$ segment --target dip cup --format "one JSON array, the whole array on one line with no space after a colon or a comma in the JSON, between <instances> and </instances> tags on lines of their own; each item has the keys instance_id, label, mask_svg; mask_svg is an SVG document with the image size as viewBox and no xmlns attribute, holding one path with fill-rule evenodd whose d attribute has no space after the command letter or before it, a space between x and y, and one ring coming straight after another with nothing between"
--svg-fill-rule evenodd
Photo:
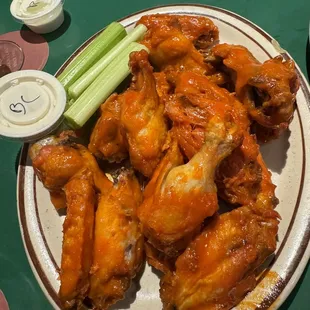
<instances>
[{"instance_id":1,"label":"dip cup","mask_svg":"<svg viewBox=\"0 0 310 310\"><path fill-rule=\"evenodd\" d=\"M26 142L30 142L38 140L57 129L63 119L63 114L66 104L66 93L60 82L53 76L45 72L33 70L23 70L8 74L0 79L0 137Z\"/></svg>"},{"instance_id":2,"label":"dip cup","mask_svg":"<svg viewBox=\"0 0 310 310\"><path fill-rule=\"evenodd\" d=\"M11 4L10 9L11 13L16 20L20 22L25 24L29 29L36 33L40 34L44 34L52 32L61 26L64 21L64 17L63 6L64 0L13 0Z\"/></svg>"}]
</instances>

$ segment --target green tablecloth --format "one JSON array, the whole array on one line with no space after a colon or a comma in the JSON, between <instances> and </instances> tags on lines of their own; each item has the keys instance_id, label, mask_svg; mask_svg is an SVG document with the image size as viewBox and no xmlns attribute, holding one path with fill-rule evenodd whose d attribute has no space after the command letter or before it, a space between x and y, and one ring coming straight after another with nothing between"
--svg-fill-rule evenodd
<instances>
[{"instance_id":1,"label":"green tablecloth","mask_svg":"<svg viewBox=\"0 0 310 310\"><path fill-rule=\"evenodd\" d=\"M0 219L0 288L5 294L12 310L26 310L52 309L32 273L25 254L21 238L17 216L16 199L16 181L19 152L21 147L20 143L0 140L0 162L1 166L0 173L1 212ZM67 58L81 43L110 22L139 10L162 4L170 4L184 2L196 2L198 1L148 0L114 0L110 1L102 0L91 0L87 1L75 0L66 0L65 4L66 16L66 24L62 27L62 31L46 35L50 48L50 54L48 62L44 70L50 73L54 74L59 67ZM260 26L278 40L283 48L289 51L306 75L306 48L307 44L310 14L310 0L304 0L263 0L259 1L255 0L201 0L199 4L206 4L221 7L235 12L249 19ZM310 309L310 270L308 267L295 289L281 310L289 309L306 310ZM0 0L0 34L20 29L21 25L15 22L11 16L9 10L10 0Z\"/></svg>"}]
</instances>

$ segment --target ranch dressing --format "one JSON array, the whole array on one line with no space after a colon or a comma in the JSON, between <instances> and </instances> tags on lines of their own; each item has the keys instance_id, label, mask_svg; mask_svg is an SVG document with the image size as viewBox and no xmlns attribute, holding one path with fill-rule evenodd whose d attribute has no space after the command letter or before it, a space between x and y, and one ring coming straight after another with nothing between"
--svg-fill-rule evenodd
<instances>
[{"instance_id":1,"label":"ranch dressing","mask_svg":"<svg viewBox=\"0 0 310 310\"><path fill-rule=\"evenodd\" d=\"M51 32L55 30L62 24L64 20L63 7L63 0L13 0L11 6L11 13L18 21L22 22L26 25L33 31L37 33L47 33Z\"/></svg>"}]
</instances>

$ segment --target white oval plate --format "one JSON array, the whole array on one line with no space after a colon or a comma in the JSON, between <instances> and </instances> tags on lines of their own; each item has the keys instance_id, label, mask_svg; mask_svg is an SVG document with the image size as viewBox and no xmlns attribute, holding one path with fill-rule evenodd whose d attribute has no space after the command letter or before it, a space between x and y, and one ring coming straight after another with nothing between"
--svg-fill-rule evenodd
<instances>
[{"instance_id":1,"label":"white oval plate","mask_svg":"<svg viewBox=\"0 0 310 310\"><path fill-rule=\"evenodd\" d=\"M310 115L309 111L310 93L306 80L297 66L298 75L302 84L297 95L298 108L295 113L294 119L290 126L290 131L283 135L280 139L262 147L262 152L267 165L273 174L273 181L278 186L276 192L280 202L277 208L282 217L279 230L277 250L268 270L262 274L260 284L235 308L240 309L266 309L273 305L272 309L277 309L291 292L302 273L310 255L309 239L310 233L310 167L307 163L310 153ZM44 292L55 309L59 309L61 305L56 294L59 288L58 267L60 263L62 242L62 225L64 217L59 215L50 202L49 194L36 177L27 154L28 147L26 143L22 152L19 169L17 194L20 225L26 251L34 273ZM209 17L219 26L221 42L241 44L247 47L260 61L264 61L283 52L284 57L290 58L289 54L279 48L275 41L261 29L246 19L233 13L219 8L194 5L184 5L180 6L166 6L142 11L121 20L122 24L128 29L132 28L137 20L145 14L163 13L201 15ZM159 277L152 272L150 267L146 266L145 271L139 283L135 282L124 300L115 305L113 309L157 310L162 308L161 302L159 298ZM75 52L62 68L62 69L94 38L92 37Z\"/></svg>"}]
</instances>

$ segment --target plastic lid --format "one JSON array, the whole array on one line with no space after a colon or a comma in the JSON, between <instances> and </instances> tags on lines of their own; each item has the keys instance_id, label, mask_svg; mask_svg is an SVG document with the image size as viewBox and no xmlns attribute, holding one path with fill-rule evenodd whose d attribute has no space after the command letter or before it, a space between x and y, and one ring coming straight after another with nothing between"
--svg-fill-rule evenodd
<instances>
[{"instance_id":1,"label":"plastic lid","mask_svg":"<svg viewBox=\"0 0 310 310\"><path fill-rule=\"evenodd\" d=\"M31 141L39 139L53 130L59 125L62 120L62 115L66 105L66 93L60 82L53 76L45 72L33 70L26 70L9 74L0 79L0 135L15 139L20 139L24 141Z\"/></svg>"},{"instance_id":2,"label":"plastic lid","mask_svg":"<svg viewBox=\"0 0 310 310\"><path fill-rule=\"evenodd\" d=\"M31 19L45 15L52 11L62 0L13 0L10 7L11 13L15 18L23 20Z\"/></svg>"}]
</instances>

